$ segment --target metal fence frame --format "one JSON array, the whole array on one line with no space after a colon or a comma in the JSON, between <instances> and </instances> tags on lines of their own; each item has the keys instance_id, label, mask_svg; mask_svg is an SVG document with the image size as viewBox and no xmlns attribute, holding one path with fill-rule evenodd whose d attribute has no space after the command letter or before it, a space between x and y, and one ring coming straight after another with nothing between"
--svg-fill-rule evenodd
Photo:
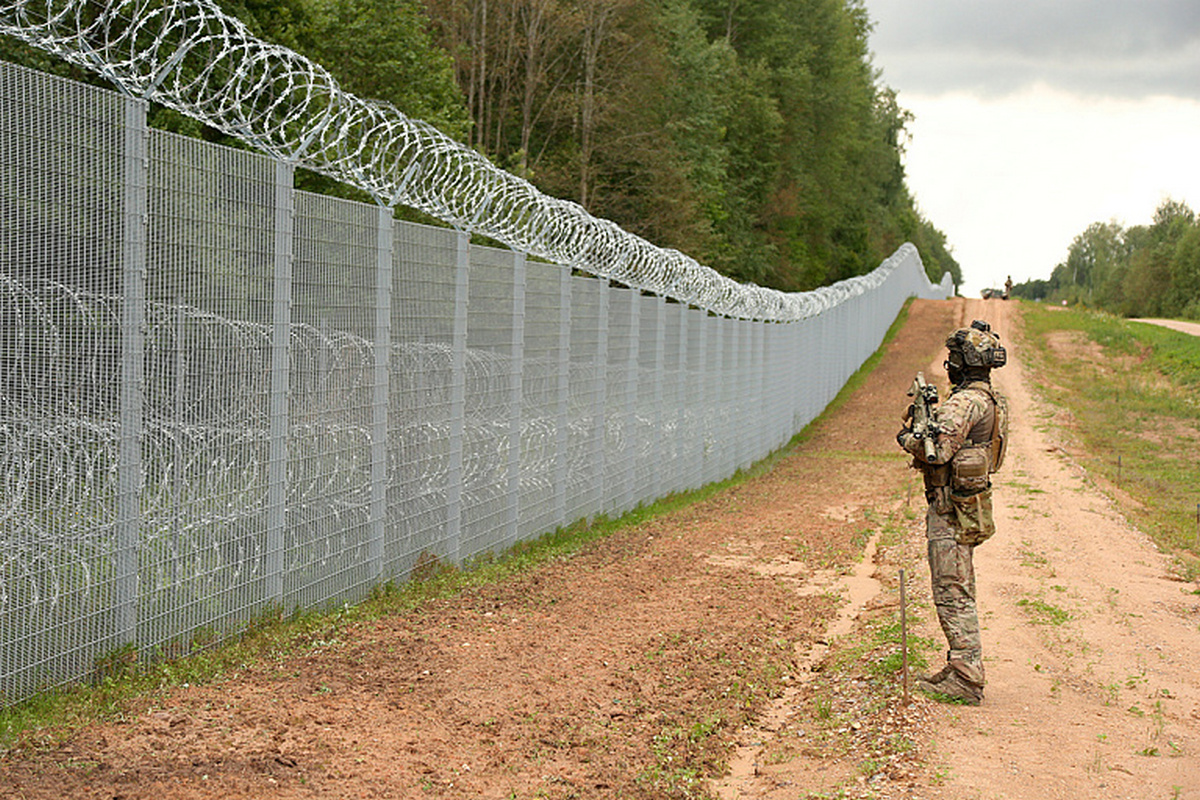
<instances>
[{"instance_id":1,"label":"metal fence frame","mask_svg":"<svg viewBox=\"0 0 1200 800\"><path fill-rule=\"evenodd\" d=\"M145 101L0 63L0 465L0 704L12 703L47 687L89 678L113 654L135 649L142 658L166 657L235 632L269 608L311 608L360 600L383 581L402 581L430 557L458 564L583 518L624 513L642 503L729 476L780 446L817 415L878 344L907 297L948 297L953 286L929 284L915 249L908 244L872 273L820 313L787 323L726 317L509 250L474 245L465 231L396 222L390 209L299 192L291 163L148 129Z\"/></svg>"}]
</instances>

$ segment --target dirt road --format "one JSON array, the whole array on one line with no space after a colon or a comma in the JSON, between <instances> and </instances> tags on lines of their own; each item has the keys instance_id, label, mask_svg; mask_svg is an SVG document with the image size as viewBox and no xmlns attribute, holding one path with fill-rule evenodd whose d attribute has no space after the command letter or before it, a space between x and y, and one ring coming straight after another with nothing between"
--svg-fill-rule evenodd
<instances>
[{"instance_id":1,"label":"dirt road","mask_svg":"<svg viewBox=\"0 0 1200 800\"><path fill-rule=\"evenodd\" d=\"M1095 487L1071 457L1069 420L1037 401L1033 387L1054 376L1032 377L1023 352L1015 303L959 300L959 325L976 318L988 319L1009 344L1010 364L994 373L994 382L1010 399L1013 422L1010 451L995 492L998 535L975 552L988 684L982 707L948 707L917 700L885 734L900 732L918 742L924 768L914 777L896 769L876 772L863 746L841 758L797 759L771 766L765 751L741 779L720 784L723 798L834 796L834 786L851 786L846 796L1003 800L1200 798L1200 601L1195 586L1170 579L1168 559L1122 518L1119 508ZM915 574L909 590L925 615L921 633L943 642L928 604L928 572L920 555L922 521L911 522L904 545L878 559L876 576L891 575L906 565ZM895 581L885 581L881 597L849 605L842 614L870 618L872 605L888 607L896 601ZM802 718L743 733L742 741L761 741L807 724ZM941 351L924 369L927 376L943 376ZM843 640L842 647L864 636L861 626ZM829 766L842 762L835 782L828 783Z\"/></svg>"},{"instance_id":2,"label":"dirt road","mask_svg":"<svg viewBox=\"0 0 1200 800\"><path fill-rule=\"evenodd\" d=\"M1200 602L1195 585L1170 580L1167 560L1145 537L1126 523L1118 507L1101 493L1069 456L1070 445L1053 410L1038 404L1018 340L1012 365L995 373L995 383L1009 396L1016 425L1007 468L997 486L998 537L976 551L989 683L986 706L948 715L938 743L950 776L940 796L1043 800L1054 798L1200 798ZM1013 330L1012 306L989 304L987 310L999 330ZM967 318L980 313L981 302L967 302Z\"/></svg>"},{"instance_id":3,"label":"dirt road","mask_svg":"<svg viewBox=\"0 0 1200 800\"><path fill-rule=\"evenodd\" d=\"M980 798L1200 798L1200 595L1167 577L1166 561L1075 468L1054 412L1036 402L1016 329L1015 303L961 300L914 303L909 320L863 386L771 470L690 506L635 526L502 584L477 587L414 612L332 623L288 656L232 670L213 685L165 688L106 721L68 732L38 732L0 757L0 797L31 798L648 798ZM898 651L882 632L894 628L901 568L919 633L940 642L929 606L916 478L893 442L905 388L918 368L944 385L942 340L950 329L975 317L988 318L1011 346L1011 364L995 376L1013 405L1013 444L996 492L999 532L976 556L989 688L981 708L944 706L917 696L905 707L895 671L882 668Z\"/></svg>"},{"instance_id":4,"label":"dirt road","mask_svg":"<svg viewBox=\"0 0 1200 800\"><path fill-rule=\"evenodd\" d=\"M1137 319L1132 321L1143 322L1163 326L1174 330L1196 336L1200 336L1200 323L1182 321L1178 320L1160 319L1147 319Z\"/></svg>"}]
</instances>

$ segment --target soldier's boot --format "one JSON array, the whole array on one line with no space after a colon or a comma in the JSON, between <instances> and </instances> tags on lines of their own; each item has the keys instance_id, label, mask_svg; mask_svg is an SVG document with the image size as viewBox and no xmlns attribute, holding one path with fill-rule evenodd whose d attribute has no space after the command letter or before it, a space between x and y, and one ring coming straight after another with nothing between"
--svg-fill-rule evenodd
<instances>
[{"instance_id":1,"label":"soldier's boot","mask_svg":"<svg viewBox=\"0 0 1200 800\"><path fill-rule=\"evenodd\" d=\"M955 651L951 650L947 654L947 661L941 670L923 678L925 682L932 684L940 683L953 672L957 672L969 682L982 686L985 682L985 676L981 665L975 666L980 660L977 656L970 658L960 657Z\"/></svg>"},{"instance_id":2,"label":"soldier's boot","mask_svg":"<svg viewBox=\"0 0 1200 800\"><path fill-rule=\"evenodd\" d=\"M937 684L943 681L950 673L954 672L954 668L947 663L941 670L937 672L920 679L920 682L931 684Z\"/></svg>"},{"instance_id":3,"label":"soldier's boot","mask_svg":"<svg viewBox=\"0 0 1200 800\"><path fill-rule=\"evenodd\" d=\"M915 685L918 690L937 699L946 699L968 705L975 706L979 705L983 698L983 684L968 677L964 673L973 671L967 666L959 662L951 661L939 672L926 678L919 679Z\"/></svg>"}]
</instances>

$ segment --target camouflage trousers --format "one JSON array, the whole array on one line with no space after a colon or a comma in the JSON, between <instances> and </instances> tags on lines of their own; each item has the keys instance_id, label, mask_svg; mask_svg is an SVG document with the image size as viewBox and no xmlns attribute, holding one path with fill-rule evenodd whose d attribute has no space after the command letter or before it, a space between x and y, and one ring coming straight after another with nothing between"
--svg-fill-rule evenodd
<instances>
[{"instance_id":1,"label":"camouflage trousers","mask_svg":"<svg viewBox=\"0 0 1200 800\"><path fill-rule=\"evenodd\" d=\"M948 662L967 679L979 685L985 683L980 633L976 604L975 578L973 564L974 545L959 544L957 540L959 526L953 508L946 514L938 513L932 503L927 510L926 528L933 597L940 623L948 643Z\"/></svg>"}]
</instances>

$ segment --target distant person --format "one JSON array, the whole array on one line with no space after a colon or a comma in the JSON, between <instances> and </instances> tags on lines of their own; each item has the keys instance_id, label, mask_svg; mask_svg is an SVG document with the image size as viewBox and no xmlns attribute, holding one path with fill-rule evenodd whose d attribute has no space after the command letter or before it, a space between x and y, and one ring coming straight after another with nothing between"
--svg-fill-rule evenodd
<instances>
[{"instance_id":1,"label":"distant person","mask_svg":"<svg viewBox=\"0 0 1200 800\"><path fill-rule=\"evenodd\" d=\"M1003 300L1009 300L1011 296L1013 285L1012 281L1011 276L1008 276L1006 280L1005 285L1003 296Z\"/></svg>"},{"instance_id":2,"label":"distant person","mask_svg":"<svg viewBox=\"0 0 1200 800\"><path fill-rule=\"evenodd\" d=\"M915 688L936 697L978 706L982 700L985 678L976 602L973 549L995 533L990 475L1001 467L1006 447L1008 413L1006 400L991 387L991 370L1005 365L1007 354L988 323L976 320L969 327L953 331L945 342L949 353L945 364L952 386L951 395L933 412L930 430L914 432L911 419L896 436L900 446L913 456L913 466L922 471L927 502L926 530L933 596L939 620L949 646L946 665L938 672L918 681ZM933 439L932 456L926 450L925 439Z\"/></svg>"}]
</instances>

